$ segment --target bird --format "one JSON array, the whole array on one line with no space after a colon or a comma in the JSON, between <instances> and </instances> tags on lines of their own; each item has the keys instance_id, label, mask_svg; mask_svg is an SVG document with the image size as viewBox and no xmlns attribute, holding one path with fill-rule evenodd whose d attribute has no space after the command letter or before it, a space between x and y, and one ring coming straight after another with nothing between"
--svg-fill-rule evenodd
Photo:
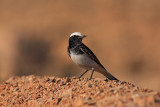
<instances>
[{"instance_id":1,"label":"bird","mask_svg":"<svg viewBox=\"0 0 160 107\"><path fill-rule=\"evenodd\" d=\"M94 71L96 71L102 74L110 80L115 80L119 81L118 79L114 77L111 73L108 72L105 68L100 62L93 52L83 43L82 44L82 40L86 37L88 36L84 35L83 35L79 32L75 32L71 34L69 38L69 44L67 48L68 55L69 55L73 62L82 68L85 69L85 72L83 73L82 74L79 78L81 78L84 74L90 70L92 70L91 76L90 76L89 80L93 79L92 78L92 74L93 76Z\"/></svg>"}]
</instances>

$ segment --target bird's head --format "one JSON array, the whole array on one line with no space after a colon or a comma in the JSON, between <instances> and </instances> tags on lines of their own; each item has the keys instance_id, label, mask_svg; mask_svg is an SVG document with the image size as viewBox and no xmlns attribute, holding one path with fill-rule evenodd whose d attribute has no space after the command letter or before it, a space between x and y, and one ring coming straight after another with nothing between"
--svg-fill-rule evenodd
<instances>
[{"instance_id":1,"label":"bird's head","mask_svg":"<svg viewBox=\"0 0 160 107\"><path fill-rule=\"evenodd\" d=\"M85 35L83 35L79 32L75 32L70 35L70 40L74 41L81 42L83 38L88 37Z\"/></svg>"}]
</instances>

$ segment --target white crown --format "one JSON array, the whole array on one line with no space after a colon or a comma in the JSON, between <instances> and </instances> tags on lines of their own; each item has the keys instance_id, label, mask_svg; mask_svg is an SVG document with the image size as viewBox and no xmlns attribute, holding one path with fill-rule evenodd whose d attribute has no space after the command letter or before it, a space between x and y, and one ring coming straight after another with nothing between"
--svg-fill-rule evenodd
<instances>
[{"instance_id":1,"label":"white crown","mask_svg":"<svg viewBox=\"0 0 160 107\"><path fill-rule=\"evenodd\" d=\"M75 36L73 35L83 36L80 32L75 32L71 34L70 37Z\"/></svg>"}]
</instances>

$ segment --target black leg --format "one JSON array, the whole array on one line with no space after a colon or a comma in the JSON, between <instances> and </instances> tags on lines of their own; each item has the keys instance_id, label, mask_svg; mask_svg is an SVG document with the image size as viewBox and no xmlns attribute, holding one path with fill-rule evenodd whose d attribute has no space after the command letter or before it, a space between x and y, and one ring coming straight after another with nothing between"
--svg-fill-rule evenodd
<instances>
[{"instance_id":1,"label":"black leg","mask_svg":"<svg viewBox=\"0 0 160 107\"><path fill-rule=\"evenodd\" d=\"M92 68L92 73L89 80L93 79L92 78L92 76L94 72L94 68Z\"/></svg>"},{"instance_id":2,"label":"black leg","mask_svg":"<svg viewBox=\"0 0 160 107\"><path fill-rule=\"evenodd\" d=\"M87 70L78 78L80 78L87 72L89 71Z\"/></svg>"}]
</instances>

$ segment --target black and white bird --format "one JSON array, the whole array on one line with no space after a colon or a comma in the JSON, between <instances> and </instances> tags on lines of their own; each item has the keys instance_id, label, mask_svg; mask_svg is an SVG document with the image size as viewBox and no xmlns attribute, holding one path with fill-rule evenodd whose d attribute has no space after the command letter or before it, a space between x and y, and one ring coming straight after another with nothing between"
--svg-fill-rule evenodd
<instances>
[{"instance_id":1,"label":"black and white bird","mask_svg":"<svg viewBox=\"0 0 160 107\"><path fill-rule=\"evenodd\" d=\"M102 74L108 78L108 79L113 80L119 80L116 78L107 71L97 58L94 54L87 46L82 43L82 39L86 37L87 36L83 35L79 32L75 32L71 34L69 40L68 53L70 57L73 61L75 63L86 70L79 78L80 78L87 72L89 71L87 70L92 70L92 75L91 73L90 79L91 79L94 72L95 71L96 71Z\"/></svg>"}]
</instances>

